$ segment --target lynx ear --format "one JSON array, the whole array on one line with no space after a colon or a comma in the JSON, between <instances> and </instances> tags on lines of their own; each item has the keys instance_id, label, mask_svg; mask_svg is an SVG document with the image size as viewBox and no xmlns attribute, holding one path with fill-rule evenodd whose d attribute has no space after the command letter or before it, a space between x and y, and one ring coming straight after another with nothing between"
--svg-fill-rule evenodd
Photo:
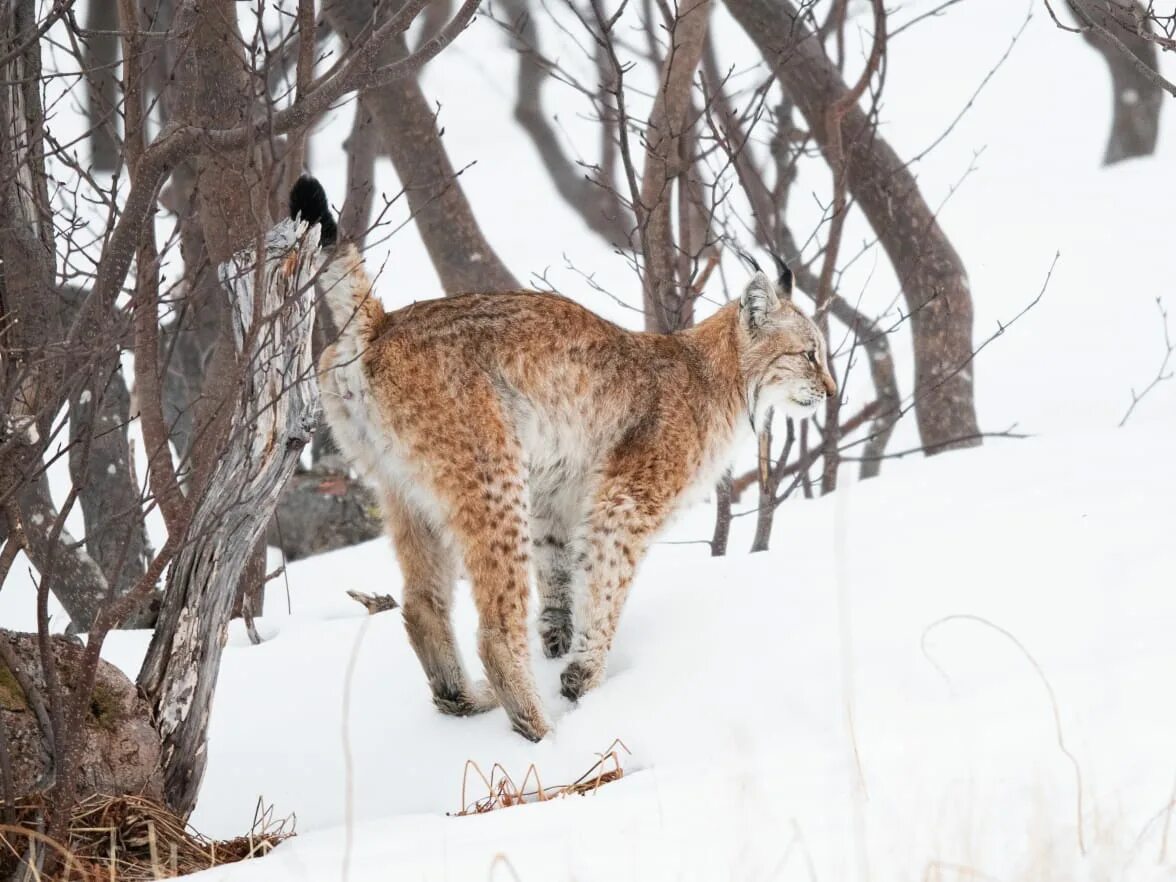
<instances>
[{"instance_id":1,"label":"lynx ear","mask_svg":"<svg viewBox=\"0 0 1176 882\"><path fill-rule=\"evenodd\" d=\"M776 286L766 274L759 270L750 280L740 300L740 313L745 326L750 330L757 330L765 324L768 315L781 305L776 292Z\"/></svg>"},{"instance_id":2,"label":"lynx ear","mask_svg":"<svg viewBox=\"0 0 1176 882\"><path fill-rule=\"evenodd\" d=\"M781 293L784 298L790 300L793 288L793 273L784 260L776 254L772 254L779 274L778 285Z\"/></svg>"}]
</instances>

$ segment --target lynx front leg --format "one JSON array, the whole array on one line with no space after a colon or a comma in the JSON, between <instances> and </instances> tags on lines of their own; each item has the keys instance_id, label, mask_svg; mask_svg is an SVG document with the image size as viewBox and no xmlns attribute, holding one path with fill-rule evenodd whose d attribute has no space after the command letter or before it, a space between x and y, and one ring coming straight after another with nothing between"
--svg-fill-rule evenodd
<instances>
[{"instance_id":1,"label":"lynx front leg","mask_svg":"<svg viewBox=\"0 0 1176 882\"><path fill-rule=\"evenodd\" d=\"M607 657L631 582L653 534L665 521L673 494L666 486L650 486L646 481L623 472L605 479L588 519L584 559L581 565L587 581L587 590L577 606L577 630L573 642L571 661L561 675L561 694L574 701L603 680Z\"/></svg>"},{"instance_id":2,"label":"lynx front leg","mask_svg":"<svg viewBox=\"0 0 1176 882\"><path fill-rule=\"evenodd\" d=\"M573 550L572 531L580 527L584 519L586 503L582 481L562 467L533 469L530 475L532 542L540 606L539 631L544 653L549 658L560 658L570 650L573 632L573 602L578 554Z\"/></svg>"}]
</instances>

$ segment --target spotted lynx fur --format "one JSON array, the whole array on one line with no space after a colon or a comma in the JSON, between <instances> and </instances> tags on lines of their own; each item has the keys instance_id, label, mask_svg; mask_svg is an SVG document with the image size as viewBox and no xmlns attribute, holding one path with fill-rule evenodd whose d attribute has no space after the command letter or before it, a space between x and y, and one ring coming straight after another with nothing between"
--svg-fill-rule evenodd
<instances>
[{"instance_id":1,"label":"spotted lynx fur","mask_svg":"<svg viewBox=\"0 0 1176 882\"><path fill-rule=\"evenodd\" d=\"M568 657L560 691L572 701L600 683L626 595L648 546L687 491L716 480L739 430L756 424L771 407L806 416L836 390L819 329L790 301L791 275L784 266L778 282L757 270L740 298L691 329L669 335L629 332L554 293L473 294L422 302L386 314L374 295L362 259L351 244L334 245L335 226L319 183L304 177L291 195L291 214L322 225L327 258L318 282L339 337L322 355L319 367L323 406L337 444L379 496L404 576L403 614L407 632L441 711L461 715L483 712L501 703L518 733L537 741L551 729L534 684L529 662L527 622L532 570L538 586L540 642L547 657ZM477 646L489 683L471 683L459 657L450 617L455 582L463 569L471 583L480 621Z\"/></svg>"}]
</instances>

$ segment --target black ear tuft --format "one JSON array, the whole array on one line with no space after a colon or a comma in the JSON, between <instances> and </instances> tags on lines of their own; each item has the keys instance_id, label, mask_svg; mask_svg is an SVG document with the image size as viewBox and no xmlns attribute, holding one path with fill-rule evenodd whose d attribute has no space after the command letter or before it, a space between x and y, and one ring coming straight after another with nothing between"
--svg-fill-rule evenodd
<instances>
[{"instance_id":1,"label":"black ear tuft","mask_svg":"<svg viewBox=\"0 0 1176 882\"><path fill-rule=\"evenodd\" d=\"M745 251L736 244L735 243L734 247L738 256L747 263L754 272L762 272L761 267L751 254Z\"/></svg>"},{"instance_id":2,"label":"black ear tuft","mask_svg":"<svg viewBox=\"0 0 1176 882\"><path fill-rule=\"evenodd\" d=\"M777 267L779 273L778 284L781 290L786 297L791 296L793 285L793 274L791 270L782 258L774 253L772 255Z\"/></svg>"},{"instance_id":3,"label":"black ear tuft","mask_svg":"<svg viewBox=\"0 0 1176 882\"><path fill-rule=\"evenodd\" d=\"M317 224L321 225L320 236L320 246L329 247L335 244L338 232L336 222L332 215L324 189L317 179L308 175L302 175L291 189L289 197L289 206L290 216L294 219L300 219L311 225Z\"/></svg>"}]
</instances>

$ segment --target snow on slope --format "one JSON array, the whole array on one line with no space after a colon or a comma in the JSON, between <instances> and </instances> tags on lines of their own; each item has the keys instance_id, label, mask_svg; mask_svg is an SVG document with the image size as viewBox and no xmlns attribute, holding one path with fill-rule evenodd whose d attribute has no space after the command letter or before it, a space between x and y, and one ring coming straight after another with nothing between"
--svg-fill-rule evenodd
<instances>
[{"instance_id":1,"label":"snow on slope","mask_svg":"<svg viewBox=\"0 0 1176 882\"><path fill-rule=\"evenodd\" d=\"M558 696L558 665L532 653L555 733L536 746L512 734L501 710L470 720L436 714L396 612L370 618L342 593L348 588L400 591L395 565L384 541L293 565L288 616L282 587L270 591L261 647L249 647L237 633L226 651L211 727L209 771L193 823L211 834L233 835L248 825L256 796L297 815L301 835L262 861L209 872L214 879L408 880L511 879L533 880L782 879L875 879L958 878L925 874L937 861L1003 879L1174 879L1172 866L1156 867L1175 771L1176 709L1169 697L1176 670L1172 639L1176 475L1169 434L1147 427L1066 439L1017 442L893 467L881 479L783 508L772 552L711 560L703 546L659 544L641 572L620 629L607 681L574 707ZM500 762L517 776L533 761L546 783L573 781L615 737L628 744L627 777L590 796L463 819L443 816L459 808L463 764ZM1081 770L1083 861L1078 845L1076 769L1060 747L1050 696L1035 666L1049 679L1065 744ZM690 511L666 539L694 539L710 531L706 507ZM463 585L458 630L467 659L473 661L474 616ZM111 655L132 669L144 636L129 633ZM746 548L751 519L742 519L733 547ZM345 739L342 714L349 689L350 729Z\"/></svg>"},{"instance_id":2,"label":"snow on slope","mask_svg":"<svg viewBox=\"0 0 1176 882\"><path fill-rule=\"evenodd\" d=\"M501 712L459 721L436 714L396 613L368 619L343 590L400 591L392 551L381 541L290 567L290 616L282 585L270 592L260 648L233 631L213 711L208 774L194 822L209 834L231 836L248 826L257 795L298 816L301 835L264 860L206 874L213 879L401 880L906 879L1095 880L1176 878L1157 862L1176 775L1173 622L1176 383L1156 390L1125 432L1111 432L1136 387L1150 380L1161 352L1153 299L1170 295L1175 115L1165 108L1158 156L1104 171L1098 165L1109 119L1108 79L1099 57L1038 8L1013 53L951 135L916 169L928 200L937 205L975 164L941 217L971 273L980 339L1035 296L1055 251L1063 253L1045 300L976 363L978 405L986 428L1021 427L1054 435L921 461L888 463L881 479L817 502L791 502L780 510L772 553L747 557L751 518L739 520L730 558L712 562L703 546L668 544L710 535L710 511L689 511L643 567L621 626L608 680L573 709L557 695L559 663L535 661L556 732L531 746L511 734ZM615 292L637 291L632 275L553 193L525 136L509 121L513 73L496 28L483 17L424 75L456 166L477 160L461 179L492 242L520 278L546 270L563 291L626 325L633 316L562 268L564 254ZM945 129L1020 28L1028 0L972 0L895 38L888 66L883 131L903 156L916 155ZM574 779L617 736L632 749L626 778L589 797L466 819L443 816L459 807L463 762L502 763L516 775L534 761L547 784ZM412 226L373 252L384 300L393 307L440 292ZM337 202L342 202L347 109L318 133L312 162ZM862 261L844 282L868 307L889 303L897 288L881 256ZM981 616L1015 636L1040 665L1054 691L1065 745L1080 765L1085 859L1080 858L1076 770L1060 747L1049 695L1034 666L1007 636L971 618L930 625L949 616ZM114 634L106 654L133 674L147 643L143 633ZM824 198L822 174L808 172L792 201L798 231L812 226L810 189ZM27 627L28 597L9 585L0 596L0 620ZM739 29L720 11L724 63L743 64ZM473 612L464 589L457 626L473 663ZM577 108L552 88L547 106L575 133ZM896 24L938 3L904 3ZM343 738L344 693L350 683L349 737ZM869 238L855 218L846 242ZM382 190L399 189L385 163Z\"/></svg>"}]
</instances>

